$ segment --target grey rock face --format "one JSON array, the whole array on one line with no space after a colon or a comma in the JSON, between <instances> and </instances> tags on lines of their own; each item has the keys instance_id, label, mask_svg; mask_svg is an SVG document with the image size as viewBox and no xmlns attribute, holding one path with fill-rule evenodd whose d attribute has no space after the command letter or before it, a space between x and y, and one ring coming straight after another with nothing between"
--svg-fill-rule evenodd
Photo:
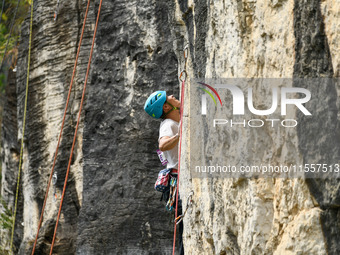
<instances>
[{"instance_id":1,"label":"grey rock face","mask_svg":"<svg viewBox=\"0 0 340 255\"><path fill-rule=\"evenodd\" d=\"M38 224L45 192L58 137L77 47L78 45L84 12L86 6L83 1L63 2L60 6L58 19L55 23L53 18L55 3L49 2L35 1L34 8L33 34L27 118L26 130L24 140L24 152L21 184L23 188L20 194L23 198L23 202L19 205L16 232L15 250L20 254L28 254L32 248ZM56 253L65 254L75 254L75 238L77 230L77 222L82 195L82 165L81 134L78 139L67 191L65 198L55 250ZM93 5L89 15L73 89L69 108L67 114L65 127L55 170L59 173L56 188L60 201L60 196L64 181L68 157L72 140L83 80L85 74L89 48L91 44L93 18ZM19 130L11 129L12 135L4 138L3 144L20 140L22 136L22 124L26 85L29 27L29 16L23 24L18 59L16 78L16 90L17 103L13 99L12 104L16 103L17 118L15 122ZM37 253L42 254L48 253L57 213L58 203L52 201L52 188L51 188L46 208L45 215L38 242ZM5 165L6 176L3 186L11 185L10 193L8 197L9 207L14 208L15 184L13 180L17 173L17 167ZM5 155L10 153L11 148L4 147ZM12 127L6 125L5 130Z\"/></svg>"},{"instance_id":2,"label":"grey rock face","mask_svg":"<svg viewBox=\"0 0 340 255\"><path fill-rule=\"evenodd\" d=\"M4 111L2 122L1 143L2 148L1 153L2 168L1 193L1 197L6 203L9 206L13 205L15 196L17 176L18 162L19 164L20 145L16 139L18 131L17 124L17 104L16 81L16 76L14 72L9 71L8 82L5 93L6 96L3 103ZM16 223L16 227L18 230L14 238L15 245L20 245L23 233L21 226L22 219L23 199L22 194L19 196L18 205L19 209L18 214L18 219ZM5 236L9 234L11 230L1 229L1 235ZM1 247L6 247L8 244L7 240L1 239ZM22 187L21 185L20 190L22 192Z\"/></svg>"},{"instance_id":3,"label":"grey rock face","mask_svg":"<svg viewBox=\"0 0 340 255\"><path fill-rule=\"evenodd\" d=\"M336 85L332 79L325 79L323 83L319 84L312 84L307 88L316 96L309 104L314 107L313 112L319 116L317 124L304 116L300 115L299 118L303 124L299 126L298 133L300 144L299 146L304 158L304 162L311 162L316 159L325 162L331 162L334 164L340 161L340 139L338 114L339 110L336 104L337 98ZM319 1L309 1L307 4L300 1L295 1L295 22L294 26L296 41L296 61L294 71L294 77L325 77L332 78L334 74L330 49L321 12L321 5ZM339 179L329 178L331 179L306 179L310 191L319 204L322 210L321 217L322 230L325 237L328 254L340 254L340 246L338 241L340 237L340 184Z\"/></svg>"},{"instance_id":4,"label":"grey rock face","mask_svg":"<svg viewBox=\"0 0 340 255\"><path fill-rule=\"evenodd\" d=\"M144 103L149 94L155 90L166 90L177 95L177 59L173 49L173 38L171 33L170 12L168 4L157 1L116 1L103 3L103 11L97 37L93 64L91 68L91 84L89 88L85 117L83 152L84 156L83 174L84 178L83 204L80 210L77 243L77 254L169 254L172 247L172 232L173 226L169 221L170 217L159 200L161 194L152 190L160 165L156 154L159 122L151 119L143 110Z\"/></svg>"},{"instance_id":5,"label":"grey rock face","mask_svg":"<svg viewBox=\"0 0 340 255\"><path fill-rule=\"evenodd\" d=\"M300 124L298 129L289 131L260 129L256 131L248 129L238 130L210 128L206 123L212 120L213 116L200 117L200 104L196 102L195 84L191 83L189 103L190 111L185 137L187 143L181 156L186 159L185 170L182 176L184 193L188 195L191 189L195 191L193 207L185 223L186 250L192 254L200 252L207 254L297 254L303 252L314 254L337 254L339 247L335 240L339 239L338 206L339 208L339 179L310 179L304 180L262 179L192 178L194 166L193 162L200 160L207 165L216 163L217 159L224 158L228 163L236 161L251 165L268 160L277 163L294 162L298 164L320 161L332 164L339 162L339 133L337 85L330 78L322 84L311 84L307 88L313 93L313 98L308 106L319 119L316 123L296 113ZM196 32L205 28L209 31L201 38L205 43L205 52L191 50L190 76L202 78L263 77L273 78L288 77L333 77L332 56L337 56L334 44L329 45L328 41L334 41L333 27L328 18L322 17L325 13L331 16L333 5L328 2L321 5L319 1L271 1L271 5L264 1L215 1L205 8L205 3L192 1L189 9L194 9L192 21L201 18L196 10L203 8L208 13L206 21ZM196 23L187 27L189 39L193 45L197 45L196 34L189 32ZM196 71L199 64L203 69L206 76L200 77ZM328 35L323 22L328 19L327 27ZM196 61L201 53L204 61ZM225 96L223 102L230 102L230 98ZM297 234L303 229L303 234Z\"/></svg>"},{"instance_id":6,"label":"grey rock face","mask_svg":"<svg viewBox=\"0 0 340 255\"><path fill-rule=\"evenodd\" d=\"M338 254L340 247L339 181L335 179L263 179L191 178L192 158L212 161L216 157L248 163L271 161L282 162L310 163L315 160L339 161L340 154L337 86L331 79L327 85L306 87L316 96L309 107L322 116L317 124L294 112L301 125L297 129L214 131L200 119L200 103L195 98L196 88L192 78L297 77L332 77L339 73L336 19L331 0L319 1L278 0L238 1L148 1L104 0L102 8L86 95L86 99L54 249L54 254L172 254L173 215L166 211L158 193L152 189L161 166L156 153L159 122L150 118L143 110L144 103L149 94L156 90L166 90L177 97L179 92L177 75L183 68L182 48L189 42L188 79L186 86L181 171L181 195L184 199L192 189L195 193L193 206L184 220L185 254ZM57 142L87 1L61 1L57 22L52 21L56 2L36 0L34 7L33 43L23 170L15 237L15 251L19 254L30 254L36 231ZM23 24L16 77L10 72L10 83L7 87L2 132L2 177L1 194L13 209L22 124L28 45L28 17ZM54 203L51 186L36 254L48 254L50 247L66 171L89 54L99 0L95 0L91 4L56 167L58 181L56 186L58 200ZM1 230L1 245L8 246L8 232ZM325 102L317 99L327 97Z\"/></svg>"},{"instance_id":7,"label":"grey rock face","mask_svg":"<svg viewBox=\"0 0 340 255\"><path fill-rule=\"evenodd\" d=\"M171 94L178 95L177 74L177 58L173 49L174 45L180 44L182 39L171 30L170 4L155 2L143 3L122 1L118 2L104 1L98 31L88 86L86 107L79 132L54 250L55 254L168 254L172 249L172 224L170 215L159 200L161 195L153 190L153 185L161 167L156 153L159 122L149 118L142 110L147 96L154 90L166 90ZM23 175L24 206L19 205L17 233L24 232L15 244L20 254L29 254L34 240L59 131L79 38L86 5L85 1L61 3L57 21L53 22L54 3L35 1L35 12L28 113L26 130ZM57 192L60 198L64 180L90 48L94 23L99 1L91 5L64 130L56 166L58 175ZM18 110L18 117L11 118L21 129L26 75L29 18L23 26L17 74L18 106L11 107ZM46 255L49 251L59 204L52 201L53 186L51 187L36 252ZM10 185L10 195L7 199L12 207L15 187L14 179L17 167L6 167L6 178L3 186ZM16 130L2 139L6 144L17 140ZM10 149L4 146L6 160ZM17 101L15 95L8 100ZM6 112L10 113L10 108L6 105ZM5 131L10 127L6 122ZM86 127L83 135L83 122Z\"/></svg>"}]
</instances>

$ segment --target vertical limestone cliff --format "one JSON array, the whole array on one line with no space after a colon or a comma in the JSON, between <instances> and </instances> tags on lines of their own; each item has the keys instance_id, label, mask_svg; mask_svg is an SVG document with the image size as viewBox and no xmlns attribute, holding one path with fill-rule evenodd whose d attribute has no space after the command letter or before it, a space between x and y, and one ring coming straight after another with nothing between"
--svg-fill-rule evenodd
<instances>
[{"instance_id":1,"label":"vertical limestone cliff","mask_svg":"<svg viewBox=\"0 0 340 255\"><path fill-rule=\"evenodd\" d=\"M156 154L159 122L149 118L143 111L144 102L150 93L156 90L166 90L176 96L179 92L178 74L183 67L182 49L189 44L188 73L185 95L180 191L183 200L193 190L193 203L184 221L184 254L340 254L340 179L268 178L242 178L202 177L194 174L195 163L213 163L222 159L232 164L289 163L298 165L308 163L339 162L340 154L339 119L339 84L332 80L323 87L311 84L307 87L313 96L309 105L320 118L318 122L312 122L294 109L288 113L290 118L298 119L301 124L297 128L229 129L223 128L213 129L209 124L217 114L202 116L196 79L339 77L339 40L340 8L338 0L260 0L196 1L192 0L150 1L104 0L96 39L84 109L54 249L54 254L172 254L173 214L167 212L152 186L161 167ZM61 1L57 22L52 21L57 2L36 0L34 6L33 40L27 121L18 213L14 242L16 254L29 254L32 248L59 133L87 1ZM23 22L17 72L9 74L3 120L1 146L2 168L1 195L11 209L14 204L22 124L29 32L29 17ZM95 0L91 4L56 167L58 178L56 189L59 198L55 202L50 190L36 254L48 254L51 243L69 156L99 2ZM258 108L269 106L271 101L269 88L260 84L254 87L254 101ZM1 247L8 247L9 231L3 228L0 233ZM226 105L231 99L230 95L222 94L222 100ZM300 87L294 81L291 86ZM264 104L258 103L265 97Z\"/></svg>"},{"instance_id":2,"label":"vertical limestone cliff","mask_svg":"<svg viewBox=\"0 0 340 255\"><path fill-rule=\"evenodd\" d=\"M290 112L288 117L296 119L301 123L296 129L274 128L249 129L243 128L230 129L208 125L215 116L201 117L200 102L194 79L190 84L187 92L190 96L187 101L190 107L187 113L186 150L181 156L186 159L185 168L192 171L183 171L181 182L187 196L192 189L195 193L193 206L185 222L185 249L191 254L198 254L202 252L206 254L338 254L340 248L338 242L340 236L339 219L339 179L279 179L216 178L194 178L195 161L207 165L216 163L222 158L232 165L288 164L293 163L298 165L315 162L339 162L339 98L336 92L339 88L337 83L313 84L307 87L313 93L313 98L308 105L319 118L314 123L297 112ZM339 9L337 3L313 1L213 1L206 5L195 1L182 6L183 12L190 13L187 25L191 51L190 77L201 78L241 78L338 77L338 60L339 44L335 43L339 28L337 21ZM264 107L270 106L271 95L267 87L259 85L253 88L256 93L255 102L261 102L265 96ZM193 27L195 32L205 30L207 34L190 33ZM223 103L231 101L231 97L224 97ZM292 86L299 86L293 82Z\"/></svg>"},{"instance_id":3,"label":"vertical limestone cliff","mask_svg":"<svg viewBox=\"0 0 340 255\"><path fill-rule=\"evenodd\" d=\"M19 254L28 254L32 247L36 233L48 179L56 147L73 66L79 40L86 3L82 1L63 2L60 6L60 14L57 21L52 20L56 3L52 2L34 1L34 13L28 107L24 145L23 161L19 201L14 238L15 251ZM8 84L9 96L7 96L8 105L4 111L4 121L10 121L11 126L3 124L2 144L3 173L1 194L10 208L14 207L16 184L20 146L19 142L22 137L22 124L27 72L27 64L29 29L29 15L23 23L17 65L16 82ZM82 201L83 176L82 167L82 134L83 124L81 124L68 186L68 192L65 198L56 250L58 254L74 253L77 230L77 217ZM89 15L73 88L63 136L55 169L58 175L56 189L60 200L61 191L63 186L66 171L68 156L72 142L73 135L86 67L86 62L91 42L94 18L94 3ZM58 208L58 203L53 201L52 188L46 206L45 215L38 242L37 253L43 254L48 253ZM9 236L3 235L0 240L5 240Z\"/></svg>"},{"instance_id":4,"label":"vertical limestone cliff","mask_svg":"<svg viewBox=\"0 0 340 255\"><path fill-rule=\"evenodd\" d=\"M103 8L103 12L97 38L85 116L83 152L84 157L83 170L83 204L80 210L77 241L77 254L167 254L171 253L172 226L169 216L159 200L160 193L153 191L154 182L160 167L156 152L157 146L158 123L147 117L143 111L144 102L149 93L156 89L165 89L177 95L177 60L173 48L176 43L171 32L171 17L166 3L157 1L105 1Z\"/></svg>"}]
</instances>

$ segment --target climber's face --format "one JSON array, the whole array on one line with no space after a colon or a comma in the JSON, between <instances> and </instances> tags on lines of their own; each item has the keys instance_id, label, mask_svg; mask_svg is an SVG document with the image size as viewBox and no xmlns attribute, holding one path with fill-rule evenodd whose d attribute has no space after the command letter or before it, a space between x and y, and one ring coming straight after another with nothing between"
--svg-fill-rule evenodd
<instances>
[{"instance_id":1,"label":"climber's face","mask_svg":"<svg viewBox=\"0 0 340 255\"><path fill-rule=\"evenodd\" d=\"M180 101L176 99L173 95L169 95L168 97L167 95L167 102L168 102L175 107L179 108L180 106Z\"/></svg>"},{"instance_id":2,"label":"climber's face","mask_svg":"<svg viewBox=\"0 0 340 255\"><path fill-rule=\"evenodd\" d=\"M178 122L180 121L180 110L179 112L180 105L180 101L176 99L173 95L169 95L171 96L167 96L167 99L163 106L163 110L166 115L165 118L168 118ZM177 108L174 108L175 107Z\"/></svg>"}]
</instances>

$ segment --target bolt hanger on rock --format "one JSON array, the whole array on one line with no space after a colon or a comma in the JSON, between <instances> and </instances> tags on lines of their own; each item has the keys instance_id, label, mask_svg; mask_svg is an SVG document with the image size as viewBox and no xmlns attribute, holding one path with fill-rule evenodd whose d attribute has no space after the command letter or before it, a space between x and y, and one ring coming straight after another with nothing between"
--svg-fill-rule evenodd
<instances>
[{"instance_id":1,"label":"bolt hanger on rock","mask_svg":"<svg viewBox=\"0 0 340 255\"><path fill-rule=\"evenodd\" d=\"M54 14L54 21L58 20L57 19L58 14L59 10L59 6L60 0L58 0L57 3L57 4Z\"/></svg>"}]
</instances>

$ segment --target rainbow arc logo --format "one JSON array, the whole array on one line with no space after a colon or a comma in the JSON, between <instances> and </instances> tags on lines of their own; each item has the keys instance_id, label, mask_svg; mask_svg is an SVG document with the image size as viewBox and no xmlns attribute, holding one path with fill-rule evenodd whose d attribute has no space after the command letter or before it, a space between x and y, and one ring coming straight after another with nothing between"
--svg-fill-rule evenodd
<instances>
[{"instance_id":1,"label":"rainbow arc logo","mask_svg":"<svg viewBox=\"0 0 340 255\"><path fill-rule=\"evenodd\" d=\"M202 82L197 82L200 84L211 90L216 96L218 99L222 107L222 102L220 97L216 90L211 86L207 84ZM206 95L207 94L203 94L202 97L202 115L206 115L207 108ZM217 105L217 103L215 98L212 93L208 90L204 88L198 88L200 89L208 94L212 99L215 105L216 107Z\"/></svg>"}]
</instances>

